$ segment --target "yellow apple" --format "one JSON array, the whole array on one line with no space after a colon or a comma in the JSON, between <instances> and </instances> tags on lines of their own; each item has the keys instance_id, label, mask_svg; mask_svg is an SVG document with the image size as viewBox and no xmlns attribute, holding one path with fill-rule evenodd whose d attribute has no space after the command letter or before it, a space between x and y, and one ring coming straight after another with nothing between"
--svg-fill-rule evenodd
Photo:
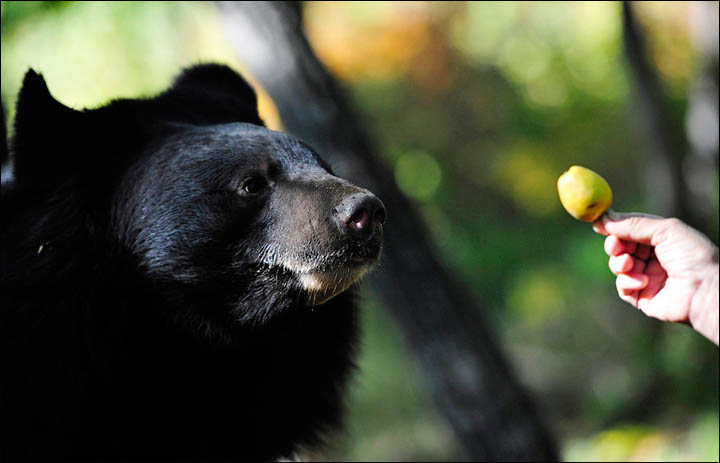
<instances>
[{"instance_id":1,"label":"yellow apple","mask_svg":"<svg viewBox=\"0 0 720 463\"><path fill-rule=\"evenodd\" d=\"M587 168L575 165L560 176L557 182L558 193L562 204L569 214L579 220L587 222L594 222L609 208L612 202L612 191L606 180L595 172Z\"/></svg>"}]
</instances>

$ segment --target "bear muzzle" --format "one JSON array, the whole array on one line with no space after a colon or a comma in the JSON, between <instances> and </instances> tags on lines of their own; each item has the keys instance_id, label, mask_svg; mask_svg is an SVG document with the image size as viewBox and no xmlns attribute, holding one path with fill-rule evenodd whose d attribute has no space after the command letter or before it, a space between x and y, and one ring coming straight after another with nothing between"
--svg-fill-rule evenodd
<instances>
[{"instance_id":1,"label":"bear muzzle","mask_svg":"<svg viewBox=\"0 0 720 463\"><path fill-rule=\"evenodd\" d=\"M342 200L339 205L333 209L333 217L341 233L347 234L352 239L360 241L368 241L375 237L376 234L381 234L386 217L386 211L382 202L373 194L366 190L362 192L351 194Z\"/></svg>"}]
</instances>

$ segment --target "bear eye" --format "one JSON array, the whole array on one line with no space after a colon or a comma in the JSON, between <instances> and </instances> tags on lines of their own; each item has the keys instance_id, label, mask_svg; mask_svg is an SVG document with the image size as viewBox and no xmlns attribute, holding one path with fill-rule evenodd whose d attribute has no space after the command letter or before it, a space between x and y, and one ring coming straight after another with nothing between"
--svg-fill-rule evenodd
<instances>
[{"instance_id":1,"label":"bear eye","mask_svg":"<svg viewBox=\"0 0 720 463\"><path fill-rule=\"evenodd\" d=\"M257 194L264 190L267 184L264 178L257 176L255 177L251 177L245 180L242 185L241 190L242 193L252 195Z\"/></svg>"}]
</instances>

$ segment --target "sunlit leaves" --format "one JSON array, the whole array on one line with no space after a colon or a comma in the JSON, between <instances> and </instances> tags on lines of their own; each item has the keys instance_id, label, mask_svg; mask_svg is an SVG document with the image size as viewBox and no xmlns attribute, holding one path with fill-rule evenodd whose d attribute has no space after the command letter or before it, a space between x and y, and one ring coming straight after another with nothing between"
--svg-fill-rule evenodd
<instances>
[{"instance_id":1,"label":"sunlit leaves","mask_svg":"<svg viewBox=\"0 0 720 463\"><path fill-rule=\"evenodd\" d=\"M440 185L442 178L442 171L438 162L433 156L425 152L419 151L404 154L395 162L395 178L398 185L404 193L419 200L426 199L433 195Z\"/></svg>"}]
</instances>

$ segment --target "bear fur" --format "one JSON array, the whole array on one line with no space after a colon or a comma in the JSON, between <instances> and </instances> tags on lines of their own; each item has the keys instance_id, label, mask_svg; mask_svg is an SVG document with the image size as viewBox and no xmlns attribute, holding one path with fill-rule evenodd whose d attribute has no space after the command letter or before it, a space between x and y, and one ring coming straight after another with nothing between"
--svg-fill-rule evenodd
<instances>
[{"instance_id":1,"label":"bear fur","mask_svg":"<svg viewBox=\"0 0 720 463\"><path fill-rule=\"evenodd\" d=\"M325 433L341 424L345 386L352 369L358 331L353 285L380 255L384 208L370 192L332 175L328 167L311 148L291 136L265 129L257 112L255 92L238 74L223 65L203 64L184 70L168 90L154 98L116 100L98 109L75 111L54 100L40 74L28 71L19 96L11 152L13 176L2 181L2 368L0 372L0 446L3 461L57 460L148 461L248 461L290 458L300 449L321 444Z\"/></svg>"}]
</instances>

